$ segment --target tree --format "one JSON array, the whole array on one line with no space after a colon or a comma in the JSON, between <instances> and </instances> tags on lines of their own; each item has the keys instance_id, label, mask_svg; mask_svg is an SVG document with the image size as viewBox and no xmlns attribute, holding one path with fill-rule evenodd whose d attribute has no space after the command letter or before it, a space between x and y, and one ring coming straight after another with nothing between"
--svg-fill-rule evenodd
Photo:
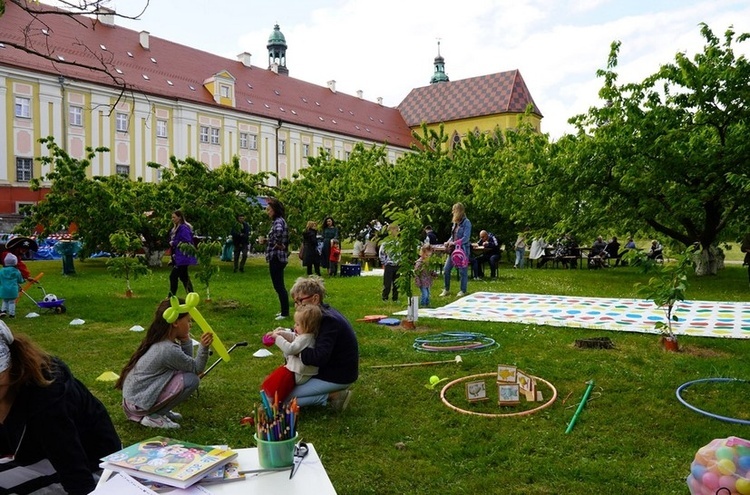
<instances>
[{"instance_id":1,"label":"tree","mask_svg":"<svg viewBox=\"0 0 750 495\"><path fill-rule=\"evenodd\" d=\"M132 233L120 231L110 235L110 243L113 248L115 256L107 260L107 270L116 278L124 278L126 282L126 297L132 297L133 292L130 283L131 278L135 280L142 275L148 275L152 272L145 264L142 259L136 256L136 252L140 249L141 245L140 239Z\"/></svg>"},{"instance_id":2,"label":"tree","mask_svg":"<svg viewBox=\"0 0 750 495\"><path fill-rule=\"evenodd\" d=\"M735 56L733 44L746 41L750 34L735 35L732 29L726 30L723 42L703 23L701 32L706 41L703 52L695 55L692 60L682 53L676 55L674 63L664 65L654 74L639 83L617 84L617 75L614 71L618 61L619 43L613 42L606 70L598 71L605 82L599 94L606 104L570 120L578 129L577 135L565 138L560 145L563 158L551 172L561 187L567 188L569 195L578 198L591 212L618 222L626 228L646 228L686 246L698 242L702 249L696 268L698 274L716 273L719 264L715 249L719 242L736 239L741 225L745 227L750 205L748 193L737 181L729 180L731 174L747 170L750 148L749 130L750 108L747 85L750 74L750 64L744 56Z\"/></svg>"},{"instance_id":3,"label":"tree","mask_svg":"<svg viewBox=\"0 0 750 495\"><path fill-rule=\"evenodd\" d=\"M213 277L219 273L219 266L213 264L214 259L221 251L221 243L217 241L204 241L199 243L197 247L188 243L181 243L178 248L185 254L196 257L198 262L198 267L196 272L196 276L204 285L206 292L205 301L211 301L209 284Z\"/></svg>"}]
</instances>

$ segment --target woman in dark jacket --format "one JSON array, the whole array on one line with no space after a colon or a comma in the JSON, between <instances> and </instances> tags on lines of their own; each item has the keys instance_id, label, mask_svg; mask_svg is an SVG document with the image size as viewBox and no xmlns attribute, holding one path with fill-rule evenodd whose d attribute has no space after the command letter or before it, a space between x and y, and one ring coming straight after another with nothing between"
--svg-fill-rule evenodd
<instances>
[{"instance_id":1,"label":"woman in dark jacket","mask_svg":"<svg viewBox=\"0 0 750 495\"><path fill-rule=\"evenodd\" d=\"M321 266L327 269L329 266L330 244L332 239L339 239L339 231L335 224L333 218L329 216L324 219L322 228L323 242L323 246L321 256Z\"/></svg>"},{"instance_id":2,"label":"woman in dark jacket","mask_svg":"<svg viewBox=\"0 0 750 495\"><path fill-rule=\"evenodd\" d=\"M307 266L307 276L312 275L313 267L316 275L320 276L320 255L317 249L317 234L316 223L313 221L307 221L306 229L303 233L303 266Z\"/></svg>"},{"instance_id":3,"label":"woman in dark jacket","mask_svg":"<svg viewBox=\"0 0 750 495\"><path fill-rule=\"evenodd\" d=\"M71 495L84 495L94 490L96 485L95 473L99 471L100 458L120 450L122 446L105 407L85 386L72 375L70 369L58 358L52 357L23 335L14 336L5 324L0 320L0 456L12 461L0 463L0 493L26 494L45 487L60 488Z\"/></svg>"}]
</instances>

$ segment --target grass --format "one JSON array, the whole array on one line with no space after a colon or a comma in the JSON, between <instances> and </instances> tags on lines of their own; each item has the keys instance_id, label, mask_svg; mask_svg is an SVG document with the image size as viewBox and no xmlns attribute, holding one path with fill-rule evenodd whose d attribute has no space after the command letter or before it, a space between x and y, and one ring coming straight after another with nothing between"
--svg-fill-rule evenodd
<instances>
[{"instance_id":1,"label":"grass","mask_svg":"<svg viewBox=\"0 0 750 495\"><path fill-rule=\"evenodd\" d=\"M314 443L338 494L462 494L490 492L508 494L687 494L685 479L695 452L715 438L731 436L750 437L747 427L704 417L680 405L674 390L685 381L709 377L747 378L750 340L680 337L683 352L667 353L658 346L658 336L530 325L420 319L415 332L354 321L368 314L387 314L405 309L405 303L383 303L380 299L381 279L377 277L327 278L328 301L352 321L360 343L360 374L349 409L339 416L323 408L303 410L299 428L305 440ZM167 267L132 283L136 297L124 298L125 282L108 276L103 260L76 261L77 275L63 278L59 261L29 262L32 273L46 272L41 285L66 300L67 314L44 313L38 319L17 318L9 322L14 331L28 334L49 351L62 357L82 381L105 403L125 445L157 433L126 420L120 407L121 394L110 383L95 380L104 371L119 371L145 334L128 331L135 324L147 327L157 304L168 292ZM257 388L267 373L281 363L280 354L266 360L252 357L264 333L275 327L274 316L279 310L263 258L252 258L243 274L232 274L230 263L221 263L222 271L211 285L212 303L202 302L198 308L227 345L248 340L249 347L236 349L230 362L218 365L204 380L199 392L179 409L185 417L176 437L195 442L228 444L236 448L253 446L252 430L238 424L258 400ZM500 363L515 365L554 384L560 395L554 405L534 415L497 419L458 414L441 403L438 392L425 388L432 374L451 379L494 371ZM486 291L635 298L634 283L647 278L632 268L601 270L526 269L513 271L504 263L495 282L469 282L469 292ZM451 330L482 332L500 344L492 353L464 353L462 364L373 369L377 365L453 359L454 354L419 354L411 348L416 336ZM747 384L708 385L687 389L685 396L697 406L727 416L749 419ZM747 269L733 263L715 277L691 278L688 294L690 299L745 301L748 293ZM612 350L580 350L572 345L577 338L609 336L617 347ZM592 396L570 434L563 433L586 388L586 380L595 380ZM304 272L296 258L286 270L287 287ZM20 316L38 308L26 297L17 309ZM460 389L450 391L455 404L469 409ZM85 320L84 326L69 326L73 317ZM434 302L442 284L438 282L433 289ZM493 403L475 406L497 410Z\"/></svg>"}]
</instances>

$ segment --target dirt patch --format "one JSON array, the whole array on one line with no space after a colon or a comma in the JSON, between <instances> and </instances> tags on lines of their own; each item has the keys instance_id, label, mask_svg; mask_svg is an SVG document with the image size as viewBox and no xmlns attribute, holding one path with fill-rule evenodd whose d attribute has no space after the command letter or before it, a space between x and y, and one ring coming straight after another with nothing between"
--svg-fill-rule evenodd
<instances>
[{"instance_id":1,"label":"dirt patch","mask_svg":"<svg viewBox=\"0 0 750 495\"><path fill-rule=\"evenodd\" d=\"M210 302L213 309L218 310L230 310L239 309L241 305L240 301L232 300L215 300Z\"/></svg>"},{"instance_id":2,"label":"dirt patch","mask_svg":"<svg viewBox=\"0 0 750 495\"><path fill-rule=\"evenodd\" d=\"M680 352L693 356L705 358L728 358L732 356L729 353L706 348L699 347L693 346L684 346L680 345Z\"/></svg>"}]
</instances>

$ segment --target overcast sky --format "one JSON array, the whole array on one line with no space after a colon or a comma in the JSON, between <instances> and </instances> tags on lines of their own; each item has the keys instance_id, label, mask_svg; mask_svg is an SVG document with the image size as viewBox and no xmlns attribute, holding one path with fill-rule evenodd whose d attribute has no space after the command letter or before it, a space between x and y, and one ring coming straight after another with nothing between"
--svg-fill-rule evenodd
<instances>
[{"instance_id":1,"label":"overcast sky","mask_svg":"<svg viewBox=\"0 0 750 495\"><path fill-rule=\"evenodd\" d=\"M429 85L439 38L446 72L452 81L518 68L544 117L541 129L555 139L572 130L566 120L599 103L597 95L603 81L595 76L597 69L605 68L611 41L622 41L618 70L620 83L639 81L658 69L659 65L673 61L677 51L693 55L704 46L698 24L705 21L720 39L730 25L738 32L750 32L750 0L466 0L276 0L272 2L241 0L153 0L139 21L116 20L118 24L232 59L245 50L253 55L253 66L268 67L267 40L277 22L288 43L287 62L290 76L323 86L330 80L336 80L337 91L353 95L360 89L371 102L382 96L384 105L396 107L413 88ZM118 0L109 4L121 13L132 14L145 0ZM750 56L750 40L737 50Z\"/></svg>"}]
</instances>

